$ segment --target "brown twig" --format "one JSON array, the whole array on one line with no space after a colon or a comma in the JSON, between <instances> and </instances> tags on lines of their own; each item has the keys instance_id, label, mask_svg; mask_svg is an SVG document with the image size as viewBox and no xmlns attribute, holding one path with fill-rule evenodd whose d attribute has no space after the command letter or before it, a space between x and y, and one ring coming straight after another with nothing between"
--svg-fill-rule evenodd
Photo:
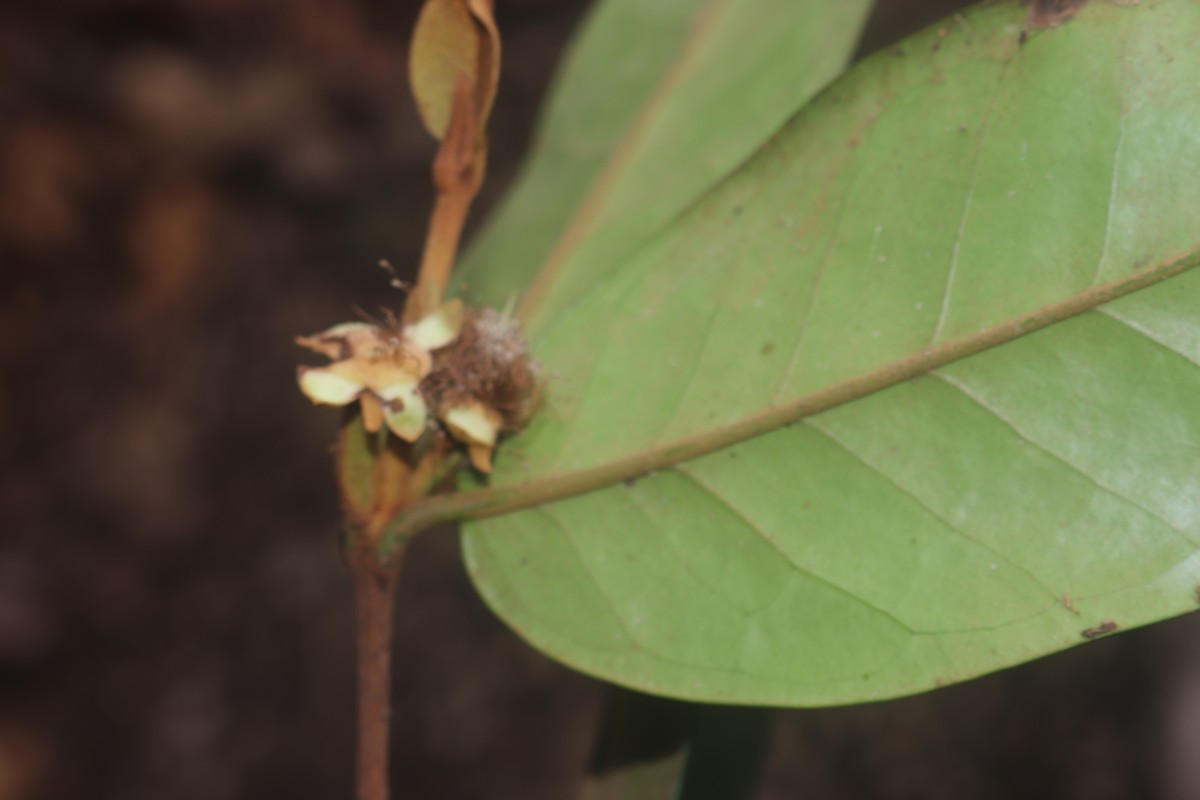
<instances>
[{"instance_id":1,"label":"brown twig","mask_svg":"<svg viewBox=\"0 0 1200 800\"><path fill-rule=\"evenodd\" d=\"M419 450L390 436L374 458L373 510L362 519L348 539L346 555L355 589L358 654L358 725L357 800L389 800L389 761L391 656L393 635L393 613L398 573L407 541L382 558L379 543L385 531L399 512L430 491L443 479L453 451L449 442L443 436Z\"/></svg>"},{"instance_id":2,"label":"brown twig","mask_svg":"<svg viewBox=\"0 0 1200 800\"><path fill-rule=\"evenodd\" d=\"M389 777L389 755L391 704L391 659L393 636L394 604L399 564L405 548L399 547L386 564L379 561L377 543L389 520L416 496L417 474L411 465L412 447L389 438L374 459L373 509L347 541L347 559L355 590L357 638L358 747L356 777L356 800L388 800L390 796Z\"/></svg>"},{"instance_id":3,"label":"brown twig","mask_svg":"<svg viewBox=\"0 0 1200 800\"><path fill-rule=\"evenodd\" d=\"M360 548L351 568L355 586L358 635L358 719L357 800L389 800L389 736L391 712L391 660L394 600L397 582L395 570L380 570L375 563L372 550Z\"/></svg>"},{"instance_id":4,"label":"brown twig","mask_svg":"<svg viewBox=\"0 0 1200 800\"><path fill-rule=\"evenodd\" d=\"M433 165L433 181L436 191L435 203L428 230L415 289L405 310L405 320L411 322L438 308L445 292L469 209L482 183L486 162L486 150L481 140L473 85L465 76L459 75L455 85L453 104L449 125Z\"/></svg>"}]
</instances>

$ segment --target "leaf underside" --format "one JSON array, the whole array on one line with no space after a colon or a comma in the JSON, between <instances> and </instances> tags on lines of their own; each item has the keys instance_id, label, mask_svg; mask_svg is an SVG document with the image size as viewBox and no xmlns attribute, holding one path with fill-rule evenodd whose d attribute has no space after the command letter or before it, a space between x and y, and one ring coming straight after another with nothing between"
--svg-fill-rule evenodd
<instances>
[{"instance_id":1,"label":"leaf underside","mask_svg":"<svg viewBox=\"0 0 1200 800\"><path fill-rule=\"evenodd\" d=\"M551 385L547 404L530 430L505 445L488 491L520 497L564 476L602 474L609 463L658 468L652 474L553 502L467 524L463 543L471 574L487 602L533 645L582 670L645 691L714 702L819 706L886 698L956 682L1087 641L1082 632L1112 621L1122 630L1192 610L1200 571L1200 270L1200 60L1200 6L1183 0L1145 0L1136 8L1094 1L1060 27L1024 33L1027 10L1014 3L990 4L862 63L811 103L700 201L673 209L647 228L606 212L575 214L577 233L554 255L545 235L524 237L529 257L550 262L525 313ZM467 272L473 288L492 300L532 273L525 261L493 279L483 264ZM519 213L485 235L475 254L520 252ZM604 172L594 165L540 195L586 207L580 186ZM618 170L608 183L629 182L626 213L639 216L634 177ZM710 113L735 115L736 103Z\"/></svg>"}]
</instances>

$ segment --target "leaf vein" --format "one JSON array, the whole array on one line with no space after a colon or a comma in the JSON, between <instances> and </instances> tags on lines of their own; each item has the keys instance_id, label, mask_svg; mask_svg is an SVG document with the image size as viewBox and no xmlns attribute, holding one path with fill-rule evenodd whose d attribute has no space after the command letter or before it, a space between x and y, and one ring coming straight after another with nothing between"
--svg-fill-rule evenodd
<instances>
[{"instance_id":1,"label":"leaf vein","mask_svg":"<svg viewBox=\"0 0 1200 800\"><path fill-rule=\"evenodd\" d=\"M940 338L949 315L951 300L957 276L961 247L964 238L971 212L985 140L990 130L1013 58L1011 54L1004 63L997 79L995 92L985 113L975 148L961 215L951 252L951 256L943 291L940 313L930 340L930 346L934 345Z\"/></svg>"},{"instance_id":2,"label":"leaf vein","mask_svg":"<svg viewBox=\"0 0 1200 800\"><path fill-rule=\"evenodd\" d=\"M690 481L699 489L710 497L719 505L725 508L780 555L795 572L823 585L848 598L869 608L901 628L910 634L915 634L919 632L891 612L848 589L835 581L820 575L808 567L796 561L779 543L776 539L717 489L703 481L684 465L677 465L674 470Z\"/></svg>"},{"instance_id":3,"label":"leaf vein","mask_svg":"<svg viewBox=\"0 0 1200 800\"><path fill-rule=\"evenodd\" d=\"M676 558L672 562L689 575L699 584L737 610L746 619L759 610L746 611L732 598L712 583L704 576L692 568L680 553L680 557ZM646 507L645 502L639 495L635 487L622 483L625 493L639 513L649 524L651 528L660 528L658 522ZM668 548L678 553L678 549L670 538L663 537ZM771 601L764 605L769 606Z\"/></svg>"},{"instance_id":4,"label":"leaf vein","mask_svg":"<svg viewBox=\"0 0 1200 800\"><path fill-rule=\"evenodd\" d=\"M847 211L851 205L849 201L855 192L865 159L859 152L859 158L853 161L854 171L848 180L839 205L836 219L820 263L816 269L797 333L786 366L782 372L780 380L770 402L771 406L776 404L787 387L797 365L801 347L806 338L824 274L838 245ZM868 142L875 139L866 135L873 127L883 110L881 106L864 124L859 148L865 148Z\"/></svg>"},{"instance_id":5,"label":"leaf vein","mask_svg":"<svg viewBox=\"0 0 1200 800\"><path fill-rule=\"evenodd\" d=\"M682 383L682 389L672 406L673 410L669 423L662 426L660 434L656 439L656 443L661 443L670 433L678 419L682 408L693 389L700 372L700 368L712 336L722 306L715 303L706 320L700 344L696 347L690 368L688 379Z\"/></svg>"},{"instance_id":6,"label":"leaf vein","mask_svg":"<svg viewBox=\"0 0 1200 800\"><path fill-rule=\"evenodd\" d=\"M1111 161L1111 169L1109 193L1107 205L1103 243L1100 256L1090 285L1094 286L1100 282L1104 266L1110 249L1114 208L1118 190L1120 174L1119 165L1126 137L1125 112L1122 108L1118 113L1118 128L1117 137ZM1118 62L1118 74L1127 67L1127 59L1131 34L1125 36Z\"/></svg>"},{"instance_id":7,"label":"leaf vein","mask_svg":"<svg viewBox=\"0 0 1200 800\"><path fill-rule=\"evenodd\" d=\"M1056 602L1061 593L1053 591L1045 581L1024 565L1014 560L995 547L953 524L950 520L927 504L909 488L903 485L820 425L812 419L803 421L806 426L822 435L849 455L856 461L891 485L948 528L949 530L1007 564L1026 576Z\"/></svg>"},{"instance_id":8,"label":"leaf vein","mask_svg":"<svg viewBox=\"0 0 1200 800\"><path fill-rule=\"evenodd\" d=\"M1200 368L1200 359L1194 358L1188 354L1172 346L1168 343L1154 335L1151 331L1122 316L1118 312L1108 307L1102 306L1093 309L1099 314L1117 323L1140 337L1145 339L1160 348L1183 360L1193 367Z\"/></svg>"},{"instance_id":9,"label":"leaf vein","mask_svg":"<svg viewBox=\"0 0 1200 800\"><path fill-rule=\"evenodd\" d=\"M983 398L960 381L941 372L931 372L930 376L955 389L1010 429L1023 440L1057 462L1067 467L1101 491L1145 513L1166 527L1192 548L1200 547L1200 543L1160 514L1110 486L1106 485L1099 479L1054 450L1034 438L998 409L986 402Z\"/></svg>"},{"instance_id":10,"label":"leaf vein","mask_svg":"<svg viewBox=\"0 0 1200 800\"><path fill-rule=\"evenodd\" d=\"M536 508L539 512L558 528L576 551L581 568L617 622L623 634L629 641L632 649L647 652L652 652L645 647L629 628L624 616L614 602L612 598L589 566L589 561L575 537L571 527L564 522L546 506Z\"/></svg>"}]
</instances>

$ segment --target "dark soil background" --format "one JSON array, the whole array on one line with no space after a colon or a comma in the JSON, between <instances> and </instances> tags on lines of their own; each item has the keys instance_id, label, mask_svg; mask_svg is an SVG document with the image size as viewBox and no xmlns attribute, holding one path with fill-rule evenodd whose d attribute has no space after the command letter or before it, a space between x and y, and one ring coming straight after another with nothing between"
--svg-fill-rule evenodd
<instances>
[{"instance_id":1,"label":"dark soil background","mask_svg":"<svg viewBox=\"0 0 1200 800\"><path fill-rule=\"evenodd\" d=\"M349 798L352 784L353 678L350 590L337 551L338 512L328 451L338 415L315 409L294 389L294 337L398 300L374 263L385 257L402 269L416 262L431 197L427 172L434 145L418 123L406 84L407 39L418 0L33 0L0 5L0 799L194 800ZM779 713L760 798L1200 798L1200 625L1185 618L930 695L867 707ZM610 688L555 664L518 641L477 599L462 571L452 531L421 537L406 563L398 611L394 772L406 798L569 798L583 780ZM586 6L585 0L498 0L507 58L492 129L491 173L478 210L482 213L513 176L553 64ZM884 0L870 24L864 49L870 51L963 4L952 1Z\"/></svg>"}]
</instances>

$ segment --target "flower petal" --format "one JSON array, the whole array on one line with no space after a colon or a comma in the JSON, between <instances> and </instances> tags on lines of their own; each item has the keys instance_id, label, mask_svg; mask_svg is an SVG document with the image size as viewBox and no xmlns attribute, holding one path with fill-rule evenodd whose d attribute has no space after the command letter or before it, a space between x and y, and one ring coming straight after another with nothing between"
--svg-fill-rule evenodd
<instances>
[{"instance_id":1,"label":"flower petal","mask_svg":"<svg viewBox=\"0 0 1200 800\"><path fill-rule=\"evenodd\" d=\"M326 368L344 378L355 382L379 395L385 400L404 395L417 386L424 374L423 370L425 362L417 358L398 354L394 356L380 359L352 358L337 362Z\"/></svg>"},{"instance_id":2,"label":"flower petal","mask_svg":"<svg viewBox=\"0 0 1200 800\"><path fill-rule=\"evenodd\" d=\"M428 351L448 345L458 337L462 327L464 315L462 301L453 299L443 305L435 312L404 328L405 337L418 346Z\"/></svg>"},{"instance_id":3,"label":"flower petal","mask_svg":"<svg viewBox=\"0 0 1200 800\"><path fill-rule=\"evenodd\" d=\"M496 440L501 421L498 414L474 400L466 405L451 407L442 413L442 419L453 436L460 441L469 445L482 445L489 448L495 445Z\"/></svg>"},{"instance_id":4,"label":"flower petal","mask_svg":"<svg viewBox=\"0 0 1200 800\"><path fill-rule=\"evenodd\" d=\"M491 456L493 448L482 445L470 445L468 448L469 459L474 467L481 472L486 473L490 473L491 469Z\"/></svg>"},{"instance_id":5,"label":"flower petal","mask_svg":"<svg viewBox=\"0 0 1200 800\"><path fill-rule=\"evenodd\" d=\"M315 403L338 406L344 406L356 399L364 388L362 384L333 372L328 368L315 368L300 366L297 372L299 384L302 392Z\"/></svg>"},{"instance_id":6,"label":"flower petal","mask_svg":"<svg viewBox=\"0 0 1200 800\"><path fill-rule=\"evenodd\" d=\"M353 356L355 352L371 341L378 339L381 332L378 326L361 322L353 322L336 325L310 337L296 337L295 342L299 345L334 360L338 360Z\"/></svg>"},{"instance_id":7,"label":"flower petal","mask_svg":"<svg viewBox=\"0 0 1200 800\"><path fill-rule=\"evenodd\" d=\"M397 400L406 405L413 401L423 401L416 391L420 380L406 374L397 377L393 382L373 390L385 403Z\"/></svg>"},{"instance_id":8,"label":"flower petal","mask_svg":"<svg viewBox=\"0 0 1200 800\"><path fill-rule=\"evenodd\" d=\"M347 338L359 333L375 330L378 330L378 326L374 324L365 322L349 322L335 325L322 332L319 336L321 338Z\"/></svg>"},{"instance_id":9,"label":"flower petal","mask_svg":"<svg viewBox=\"0 0 1200 800\"><path fill-rule=\"evenodd\" d=\"M426 429L428 418L428 411L425 401L414 388L402 397L396 397L384 403L384 419L389 429L398 437L411 443L419 439Z\"/></svg>"},{"instance_id":10,"label":"flower petal","mask_svg":"<svg viewBox=\"0 0 1200 800\"><path fill-rule=\"evenodd\" d=\"M369 433L373 434L378 433L384 422L384 413L382 401L371 392L364 392L358 397L362 413L363 428Z\"/></svg>"}]
</instances>

